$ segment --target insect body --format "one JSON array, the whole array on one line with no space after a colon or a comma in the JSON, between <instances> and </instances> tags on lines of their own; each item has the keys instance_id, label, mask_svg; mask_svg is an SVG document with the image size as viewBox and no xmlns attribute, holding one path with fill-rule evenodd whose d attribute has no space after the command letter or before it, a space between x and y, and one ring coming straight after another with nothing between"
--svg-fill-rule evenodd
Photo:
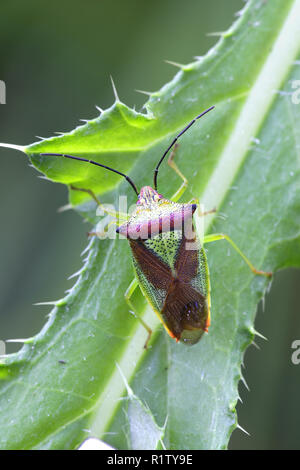
<instances>
[{"instance_id":1,"label":"insect body","mask_svg":"<svg viewBox=\"0 0 300 470\"><path fill-rule=\"evenodd\" d=\"M119 227L117 232L127 237L131 248L134 268L136 276L142 291L170 335L174 339L190 343L198 342L204 331L208 330L210 320L209 279L206 256L195 231L192 220L193 214L197 208L196 204L185 204L175 203L166 199L155 190L147 186L142 188L138 199L136 209L129 221Z\"/></svg>"},{"instance_id":2,"label":"insect body","mask_svg":"<svg viewBox=\"0 0 300 470\"><path fill-rule=\"evenodd\" d=\"M193 203L182 204L178 202L187 186L187 181L173 161L178 138L185 132L202 116L211 110L212 106L192 120L175 138L164 153L157 165L154 172L154 188L147 186L143 187L139 193L133 181L126 175L116 170L94 161L66 154L40 154L47 156L60 156L89 163L107 169L125 177L134 190L138 197L135 210L131 216L115 213L126 221L115 230L121 235L128 239L131 250L135 277L125 293L125 298L131 310L135 312L138 319L148 331L147 345L151 335L151 330L138 315L131 300L134 291L138 285L150 304L171 337L186 344L196 344L210 325L210 283L208 266L203 244L225 238L241 256L255 274L271 276L271 273L256 270L248 259L228 236L223 234L214 234L206 236L201 243L194 226L193 215L197 208L197 204ZM158 170L162 162L172 147L174 148L168 160L169 165L173 168L183 181L180 187L169 201L157 192L157 182ZM103 208L98 199L91 190L72 186L71 189L87 192Z\"/></svg>"}]
</instances>

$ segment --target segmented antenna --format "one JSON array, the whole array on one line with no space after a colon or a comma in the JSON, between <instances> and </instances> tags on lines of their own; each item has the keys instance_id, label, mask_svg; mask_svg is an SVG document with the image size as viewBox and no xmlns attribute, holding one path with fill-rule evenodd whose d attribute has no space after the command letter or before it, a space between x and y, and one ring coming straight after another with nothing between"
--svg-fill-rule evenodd
<instances>
[{"instance_id":1,"label":"segmented antenna","mask_svg":"<svg viewBox=\"0 0 300 470\"><path fill-rule=\"evenodd\" d=\"M124 177L132 187L137 195L138 197L139 193L134 183L131 179L130 177L125 174L107 166L91 160L66 154L52 153L42 153L39 155L44 156L54 156L67 158L84 162L92 164L101 167L118 174Z\"/></svg>"},{"instance_id":2,"label":"segmented antenna","mask_svg":"<svg viewBox=\"0 0 300 470\"><path fill-rule=\"evenodd\" d=\"M55 153L41 153L40 156L54 156L67 158L83 162L92 164L103 168L113 172L125 178L131 186L135 192L138 197L139 193L136 186L129 176L119 171L105 165L99 163L95 161L67 154ZM154 171L154 189L157 190L157 180L158 172L159 168L165 157L176 142L180 137L182 135L201 117L210 111L215 107L212 106L206 110L193 119L175 138L167 149L164 153L157 165Z\"/></svg>"},{"instance_id":3,"label":"segmented antenna","mask_svg":"<svg viewBox=\"0 0 300 470\"><path fill-rule=\"evenodd\" d=\"M154 171L154 189L157 190L157 182L158 170L165 157L176 142L180 137L182 135L200 118L207 113L212 110L216 106L211 106L211 107L207 109L196 117L178 134L164 153L157 165Z\"/></svg>"}]
</instances>

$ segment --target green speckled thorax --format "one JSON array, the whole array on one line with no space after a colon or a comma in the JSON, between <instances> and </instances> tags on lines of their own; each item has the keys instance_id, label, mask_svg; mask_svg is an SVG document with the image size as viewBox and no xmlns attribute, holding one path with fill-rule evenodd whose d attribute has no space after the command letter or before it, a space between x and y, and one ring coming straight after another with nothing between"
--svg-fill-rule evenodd
<instances>
[{"instance_id":1,"label":"green speckled thorax","mask_svg":"<svg viewBox=\"0 0 300 470\"><path fill-rule=\"evenodd\" d=\"M206 256L194 229L192 220L193 214L197 208L196 204L183 204L170 201L166 199L151 187L147 186L141 189L135 210L128 222L120 226L116 231L128 238L132 252L134 270L142 290L154 310L170 335L178 340L193 344L198 341L209 325L210 319L209 279Z\"/></svg>"}]
</instances>

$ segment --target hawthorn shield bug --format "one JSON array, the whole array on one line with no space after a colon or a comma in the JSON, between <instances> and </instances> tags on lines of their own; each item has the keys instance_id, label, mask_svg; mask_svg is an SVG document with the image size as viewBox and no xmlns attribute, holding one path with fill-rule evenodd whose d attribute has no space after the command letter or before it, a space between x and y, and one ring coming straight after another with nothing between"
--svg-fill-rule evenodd
<instances>
[{"instance_id":1,"label":"hawthorn shield bug","mask_svg":"<svg viewBox=\"0 0 300 470\"><path fill-rule=\"evenodd\" d=\"M212 106L193 119L173 140L160 159L154 171L154 187L144 186L139 193L130 177L112 168L94 161L67 154L41 153L42 156L54 156L68 158L92 164L116 173L124 177L138 196L135 211L130 215L112 213L126 220L115 231L128 239L131 250L135 277L129 286L125 294L125 298L130 308L148 332L148 338L145 344L146 348L152 332L139 316L130 300L135 289L139 287L168 333L173 338L186 344L193 344L197 343L210 326L210 281L208 265L204 247L205 243L226 239L241 256L255 275L271 276L272 273L257 270L232 240L226 234L212 234L204 237L201 243L194 225L193 217L198 205L194 203L179 203L178 199L182 196L187 186L187 180L174 162L174 157L178 139L199 119L215 107ZM157 192L157 180L159 167L173 146L174 147L167 162L182 180L182 184L169 201ZM105 212L112 214L102 206L96 195L89 189L75 187L71 185L71 189L88 193ZM214 210L199 214L202 216L215 211ZM98 235L95 231L89 235Z\"/></svg>"}]
</instances>

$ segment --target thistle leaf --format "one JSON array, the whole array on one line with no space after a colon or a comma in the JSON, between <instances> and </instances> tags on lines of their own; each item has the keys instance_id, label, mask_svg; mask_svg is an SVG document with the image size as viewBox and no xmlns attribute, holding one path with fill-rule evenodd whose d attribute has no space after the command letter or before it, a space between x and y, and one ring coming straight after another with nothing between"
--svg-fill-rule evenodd
<instances>
[{"instance_id":1,"label":"thistle leaf","mask_svg":"<svg viewBox=\"0 0 300 470\"><path fill-rule=\"evenodd\" d=\"M96 437L119 449L132 447L156 447L160 439L165 449L226 449L232 431L237 427L236 407L243 354L255 336L254 319L258 302L265 294L269 281L250 272L244 262L224 241L207 246L212 289L212 325L208 334L196 345L190 348L169 339L141 295L134 296L142 317L155 331L149 351L142 348L148 334L129 312L123 295L133 277L127 240L92 240L89 244L86 260L74 286L64 299L56 302L48 321L40 333L26 341L20 352L3 358L0 367L1 448L28 449L69 449L78 447L88 436ZM43 140L28 146L17 148L27 154L36 168L52 181L91 189L105 202L115 203L119 194L128 195L130 203L134 201L134 194L127 183L116 175L102 169L57 157L40 157L41 153L65 153L95 160L127 174L140 186L153 183L148 180L158 160L176 134L197 114L212 105L217 107L182 137L175 161L190 182L184 198L198 197L208 209L218 207L217 214L206 218L205 232L226 232L245 253L257 268L272 271L290 266L300 266L300 188L299 129L300 107L293 103L294 81L300 79L300 33L299 29L300 5L297 0L274 1L250 0L231 29L222 34L216 46L205 56L180 68L173 80L148 98L145 114L135 112L117 99L112 107L69 133ZM70 191L70 201L73 207L95 222L95 203L86 194ZM179 187L180 179L163 164L159 176L159 190L168 198ZM153 431L139 435L139 440L128 439L128 431L133 436L141 416ZM130 384L131 400L127 399L129 389L125 384Z\"/></svg>"}]
</instances>

